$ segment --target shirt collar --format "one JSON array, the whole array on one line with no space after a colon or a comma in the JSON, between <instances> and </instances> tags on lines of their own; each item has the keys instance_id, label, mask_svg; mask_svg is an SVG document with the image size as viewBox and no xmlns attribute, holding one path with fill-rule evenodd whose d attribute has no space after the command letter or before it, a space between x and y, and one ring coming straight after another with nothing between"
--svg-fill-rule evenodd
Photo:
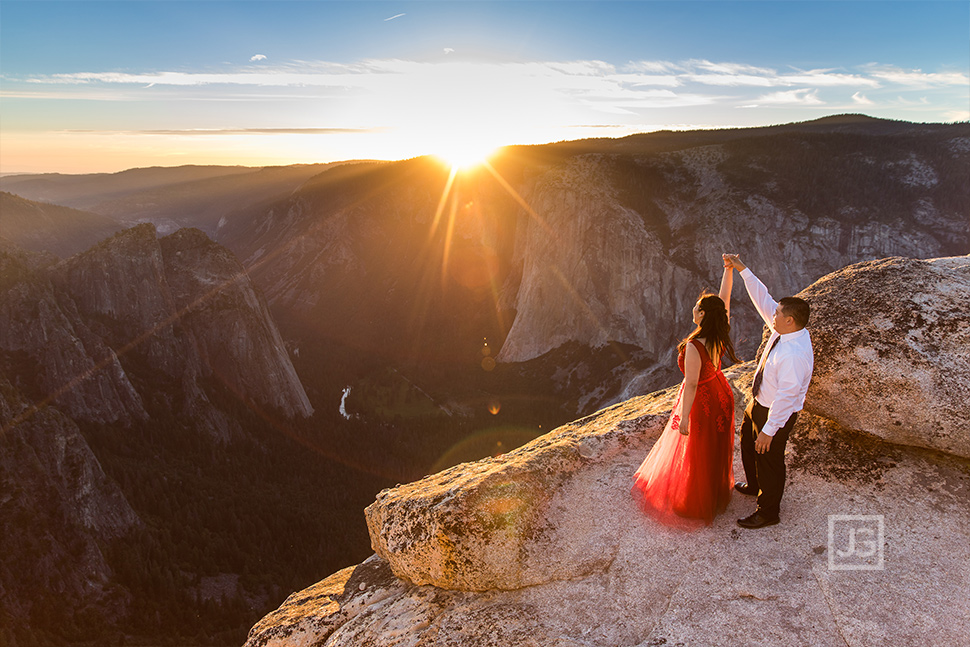
<instances>
[{"instance_id":1,"label":"shirt collar","mask_svg":"<svg viewBox=\"0 0 970 647\"><path fill-rule=\"evenodd\" d=\"M779 333L780 339L780 343L785 343L796 340L808 334L807 328L803 328L796 331L790 333L782 334Z\"/></svg>"}]
</instances>

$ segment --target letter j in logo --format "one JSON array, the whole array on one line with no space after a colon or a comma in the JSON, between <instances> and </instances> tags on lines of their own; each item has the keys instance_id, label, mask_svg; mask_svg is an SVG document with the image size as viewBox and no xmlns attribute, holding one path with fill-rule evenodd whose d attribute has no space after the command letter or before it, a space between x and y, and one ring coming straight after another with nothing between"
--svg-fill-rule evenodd
<instances>
[{"instance_id":1,"label":"letter j in logo","mask_svg":"<svg viewBox=\"0 0 970 647\"><path fill-rule=\"evenodd\" d=\"M882 515L828 515L828 570L884 570L884 519Z\"/></svg>"}]
</instances>

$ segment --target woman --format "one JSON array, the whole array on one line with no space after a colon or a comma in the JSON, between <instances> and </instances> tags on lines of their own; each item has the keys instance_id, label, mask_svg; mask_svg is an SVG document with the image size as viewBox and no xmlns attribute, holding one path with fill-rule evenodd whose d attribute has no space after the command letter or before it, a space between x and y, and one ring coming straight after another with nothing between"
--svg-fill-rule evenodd
<instances>
[{"instance_id":1,"label":"woman","mask_svg":"<svg viewBox=\"0 0 970 647\"><path fill-rule=\"evenodd\" d=\"M693 308L693 322L698 326L679 346L678 365L685 376L668 422L662 434L636 473L632 492L644 512L666 525L689 528L711 523L714 517L728 506L733 487L734 399L732 390L720 369L721 357L726 353L734 362L738 362L730 337L729 306L733 280L732 265L726 262L719 295L703 294Z\"/></svg>"}]
</instances>

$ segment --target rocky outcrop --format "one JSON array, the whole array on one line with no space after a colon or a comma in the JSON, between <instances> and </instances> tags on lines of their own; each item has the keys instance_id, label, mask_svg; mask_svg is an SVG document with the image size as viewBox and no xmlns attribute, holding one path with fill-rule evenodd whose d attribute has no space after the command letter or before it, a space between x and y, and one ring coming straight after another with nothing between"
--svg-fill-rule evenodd
<instances>
[{"instance_id":1,"label":"rocky outcrop","mask_svg":"<svg viewBox=\"0 0 970 647\"><path fill-rule=\"evenodd\" d=\"M114 350L88 326L93 321L81 315L74 301L59 294L50 278L49 270L30 260L34 255L8 248L0 252L0 349L11 357L8 376L39 403L54 403L72 418L105 423L118 422L125 424L148 417L142 398L131 383Z\"/></svg>"},{"instance_id":2,"label":"rocky outcrop","mask_svg":"<svg viewBox=\"0 0 970 647\"><path fill-rule=\"evenodd\" d=\"M260 292L255 289L242 266L229 251L213 242L198 229L182 229L159 241L166 264L166 279L180 324L192 333L202 364L235 393L270 406L288 416L308 417L313 410L290 360L282 339Z\"/></svg>"},{"instance_id":3,"label":"rocky outcrop","mask_svg":"<svg viewBox=\"0 0 970 647\"><path fill-rule=\"evenodd\" d=\"M382 492L365 513L376 554L388 561L397 576L413 583L458 590L517 589L556 580L569 579L605 569L615 557L617 528L598 512L609 508L614 494L598 486L623 457L645 454L644 438L664 424L669 398L660 396L659 405L639 399L613 408L591 420L567 425L505 455L453 467L428 478Z\"/></svg>"},{"instance_id":4,"label":"rocky outcrop","mask_svg":"<svg viewBox=\"0 0 970 647\"><path fill-rule=\"evenodd\" d=\"M528 201L539 218L525 218L520 225L513 263L524 267L517 293L503 295L517 314L498 359L511 362L533 359L572 340L592 347L600 347L612 341L636 344L656 357L671 347L673 325L682 313L689 312L700 290L698 278L691 270L670 262L660 235L649 227L641 213L621 204L609 164L604 164L598 155L573 159L539 177Z\"/></svg>"},{"instance_id":5,"label":"rocky outcrop","mask_svg":"<svg viewBox=\"0 0 970 647\"><path fill-rule=\"evenodd\" d=\"M112 572L102 551L105 542L123 535L141 523L115 483L108 478L73 421L53 407L36 408L0 371L0 551L5 557L0 573L0 609L20 623L26 618L69 618L86 606L97 603L117 613L124 596L115 590L112 601Z\"/></svg>"},{"instance_id":6,"label":"rocky outcrop","mask_svg":"<svg viewBox=\"0 0 970 647\"><path fill-rule=\"evenodd\" d=\"M237 261L227 251L208 240L201 232L180 232L159 241L152 225L139 225L62 262L31 271L22 252L8 251L0 254L4 278L0 300L0 350L8 354L11 375L40 406L51 402L74 420L124 424L147 418L152 407L173 409L193 418L210 420L209 430L224 438L232 424L213 407L205 380L215 376L236 396L291 417L307 417L313 412L268 311Z\"/></svg>"},{"instance_id":7,"label":"rocky outcrop","mask_svg":"<svg viewBox=\"0 0 970 647\"><path fill-rule=\"evenodd\" d=\"M852 265L819 280L801 294L816 310L811 327L814 344L825 352L817 352L813 381L807 399L807 407L814 413L833 420L846 427L861 430L894 443L930 448L970 458L970 319L967 314L970 297L970 256L926 260L892 258Z\"/></svg>"},{"instance_id":8,"label":"rocky outcrop","mask_svg":"<svg viewBox=\"0 0 970 647\"><path fill-rule=\"evenodd\" d=\"M780 525L758 531L741 531L733 520L751 513L753 500L738 494L713 525L690 534L660 526L642 515L629 494L631 475L661 431L674 393L670 390L629 400L553 432L501 457L459 466L383 493L366 512L376 556L294 596L253 628L246 647L297 645L545 646L641 646L666 644L887 645L960 642L970 631L970 604L964 594L970 557L970 465L964 456L892 443L850 426L855 402L847 398L830 418L803 411L788 447L789 480ZM899 258L845 269L810 288L817 323L841 317L846 299L865 303L883 292L960 283L962 259L942 259L911 266ZM808 399L822 401L834 379L854 361L820 323L814 340L820 378ZM911 343L904 334L883 337L878 326L857 325L856 347L882 346L884 354L901 356ZM963 325L938 299L914 297L918 315L958 329ZM738 418L754 366L752 361L726 372L735 389ZM967 363L948 365L954 384L970 382L970 370ZM893 391L867 393L877 407L898 401ZM835 301L825 297L826 284L849 276ZM924 346L926 366L934 364L935 353ZM956 412L965 417L970 404Z\"/></svg>"}]
</instances>

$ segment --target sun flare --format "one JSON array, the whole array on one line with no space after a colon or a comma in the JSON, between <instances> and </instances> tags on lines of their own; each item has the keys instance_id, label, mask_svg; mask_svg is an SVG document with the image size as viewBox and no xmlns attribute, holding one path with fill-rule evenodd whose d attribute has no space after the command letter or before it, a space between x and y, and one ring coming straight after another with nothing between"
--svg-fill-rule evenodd
<instances>
[{"instance_id":1,"label":"sun flare","mask_svg":"<svg viewBox=\"0 0 970 647\"><path fill-rule=\"evenodd\" d=\"M494 154L498 147L493 144L489 144L459 139L453 139L449 141L444 141L439 145L435 147L434 155L447 163L454 169L464 170L477 166L485 162Z\"/></svg>"}]
</instances>

